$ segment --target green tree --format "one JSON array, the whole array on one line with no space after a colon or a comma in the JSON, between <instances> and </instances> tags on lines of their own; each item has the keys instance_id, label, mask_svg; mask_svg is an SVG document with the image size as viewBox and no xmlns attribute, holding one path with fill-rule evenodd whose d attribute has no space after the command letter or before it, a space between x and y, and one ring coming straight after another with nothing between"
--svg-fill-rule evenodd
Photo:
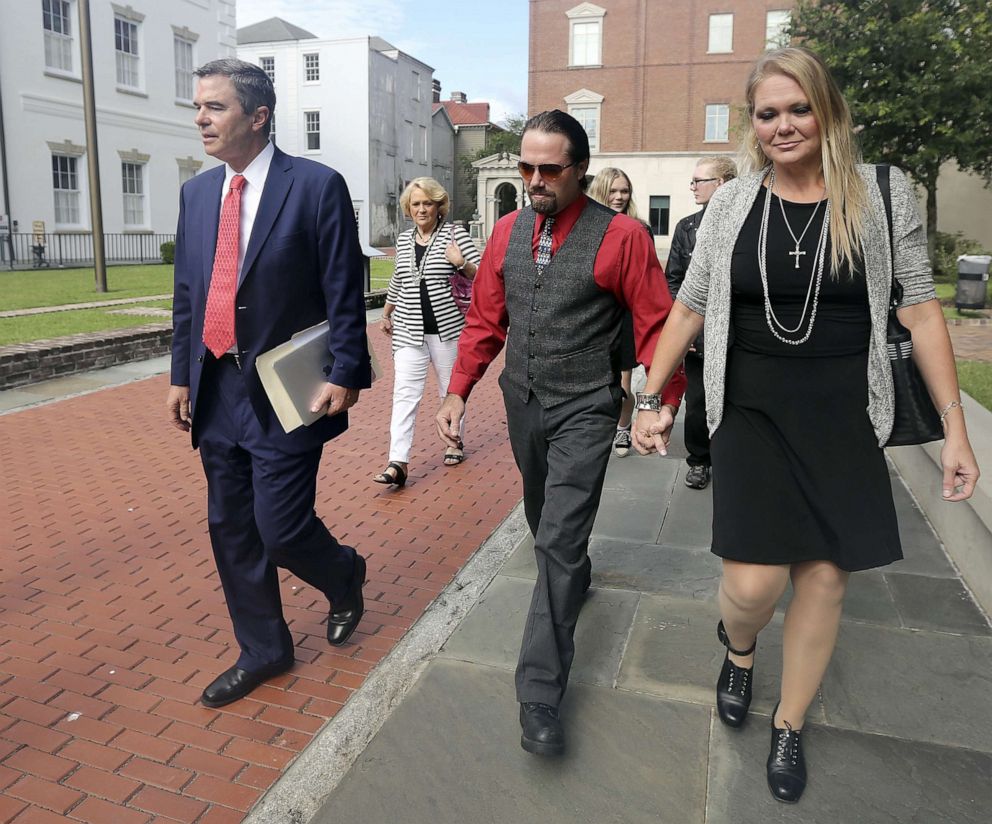
<instances>
[{"instance_id":1,"label":"green tree","mask_svg":"<svg viewBox=\"0 0 992 824\"><path fill-rule=\"evenodd\" d=\"M992 181L992 12L986 0L800 0L793 13L790 35L820 54L831 69L851 107L866 159L901 166L926 192L928 244L932 255L937 226L937 183L941 165L949 161L984 178L987 187Z\"/></svg>"},{"instance_id":2,"label":"green tree","mask_svg":"<svg viewBox=\"0 0 992 824\"><path fill-rule=\"evenodd\" d=\"M460 177L469 182L473 192L478 178L478 170L472 166L473 162L500 152L505 152L515 154L519 153L522 133L527 117L522 114L508 115L498 124L498 128L492 130L487 134L486 145L472 154L460 156L458 162L460 169ZM458 219L469 219L476 206L472 203L462 205Z\"/></svg>"}]
</instances>

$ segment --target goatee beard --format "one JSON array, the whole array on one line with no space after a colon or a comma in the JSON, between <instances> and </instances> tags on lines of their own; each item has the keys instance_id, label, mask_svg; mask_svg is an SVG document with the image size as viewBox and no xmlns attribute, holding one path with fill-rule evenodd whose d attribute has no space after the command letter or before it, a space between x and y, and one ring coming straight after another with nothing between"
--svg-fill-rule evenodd
<instances>
[{"instance_id":1,"label":"goatee beard","mask_svg":"<svg viewBox=\"0 0 992 824\"><path fill-rule=\"evenodd\" d=\"M528 192L533 210L540 214L554 214L557 210L557 196L551 195L546 198L535 201L532 193Z\"/></svg>"}]
</instances>

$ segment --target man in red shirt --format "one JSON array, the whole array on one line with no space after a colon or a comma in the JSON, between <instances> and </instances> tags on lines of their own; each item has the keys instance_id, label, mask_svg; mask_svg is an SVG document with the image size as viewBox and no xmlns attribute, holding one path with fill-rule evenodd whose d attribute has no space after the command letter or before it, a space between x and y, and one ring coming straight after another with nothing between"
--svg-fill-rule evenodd
<instances>
[{"instance_id":1,"label":"man in red shirt","mask_svg":"<svg viewBox=\"0 0 992 824\"><path fill-rule=\"evenodd\" d=\"M558 712L574 653L573 633L590 575L588 541L598 507L623 395L620 385L620 332L623 309L632 309L639 361L649 363L672 300L651 239L640 223L587 199L581 188L589 163L589 139L579 123L569 115L554 109L532 117L524 128L519 167L532 205L504 217L495 226L474 282L473 298L446 397L436 417L439 434L448 445L455 445L468 394L506 344L506 366L500 377L512 450L523 480L526 518L534 537L538 575L524 633L516 675L523 749L536 754L557 755L564 751L564 733ZM645 407L660 410L664 421L672 422L686 382L680 370L661 395L638 398Z\"/></svg>"}]
</instances>

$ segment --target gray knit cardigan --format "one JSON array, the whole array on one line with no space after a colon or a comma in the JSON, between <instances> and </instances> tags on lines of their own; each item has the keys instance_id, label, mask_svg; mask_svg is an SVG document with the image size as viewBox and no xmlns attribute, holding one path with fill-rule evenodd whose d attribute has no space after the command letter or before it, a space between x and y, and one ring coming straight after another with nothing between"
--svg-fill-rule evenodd
<instances>
[{"instance_id":1,"label":"gray knit cardigan","mask_svg":"<svg viewBox=\"0 0 992 824\"><path fill-rule=\"evenodd\" d=\"M727 347L731 310L731 259L736 240L758 194L768 169L740 177L718 188L709 203L698 231L696 246L677 300L698 314L705 315L704 332L706 343L704 374L707 425L711 435L719 428L723 413ZM867 185L870 203L862 243L864 253L871 324L868 365L867 411L880 446L887 442L893 423L894 393L886 343L886 330L892 266L884 206L873 165L862 164L857 168ZM926 243L915 196L902 170L892 167L890 187L894 230L896 278L904 288L902 307L936 298Z\"/></svg>"}]
</instances>

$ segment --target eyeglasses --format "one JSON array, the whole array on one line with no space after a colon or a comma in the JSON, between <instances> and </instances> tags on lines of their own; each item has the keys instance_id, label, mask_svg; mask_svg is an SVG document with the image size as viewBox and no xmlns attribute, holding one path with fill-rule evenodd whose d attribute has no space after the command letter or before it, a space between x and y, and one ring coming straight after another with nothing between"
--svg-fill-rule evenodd
<instances>
[{"instance_id":1,"label":"eyeglasses","mask_svg":"<svg viewBox=\"0 0 992 824\"><path fill-rule=\"evenodd\" d=\"M564 170L572 166L576 165L574 162L563 165L557 164L540 164L536 165L522 161L519 161L517 165L518 171L522 178L527 180L531 179L535 171L538 170L542 178L552 182L560 178Z\"/></svg>"},{"instance_id":2,"label":"eyeglasses","mask_svg":"<svg viewBox=\"0 0 992 824\"><path fill-rule=\"evenodd\" d=\"M711 182L721 179L716 177L709 178L692 178L690 181L690 188L695 188L699 185L705 183Z\"/></svg>"}]
</instances>

